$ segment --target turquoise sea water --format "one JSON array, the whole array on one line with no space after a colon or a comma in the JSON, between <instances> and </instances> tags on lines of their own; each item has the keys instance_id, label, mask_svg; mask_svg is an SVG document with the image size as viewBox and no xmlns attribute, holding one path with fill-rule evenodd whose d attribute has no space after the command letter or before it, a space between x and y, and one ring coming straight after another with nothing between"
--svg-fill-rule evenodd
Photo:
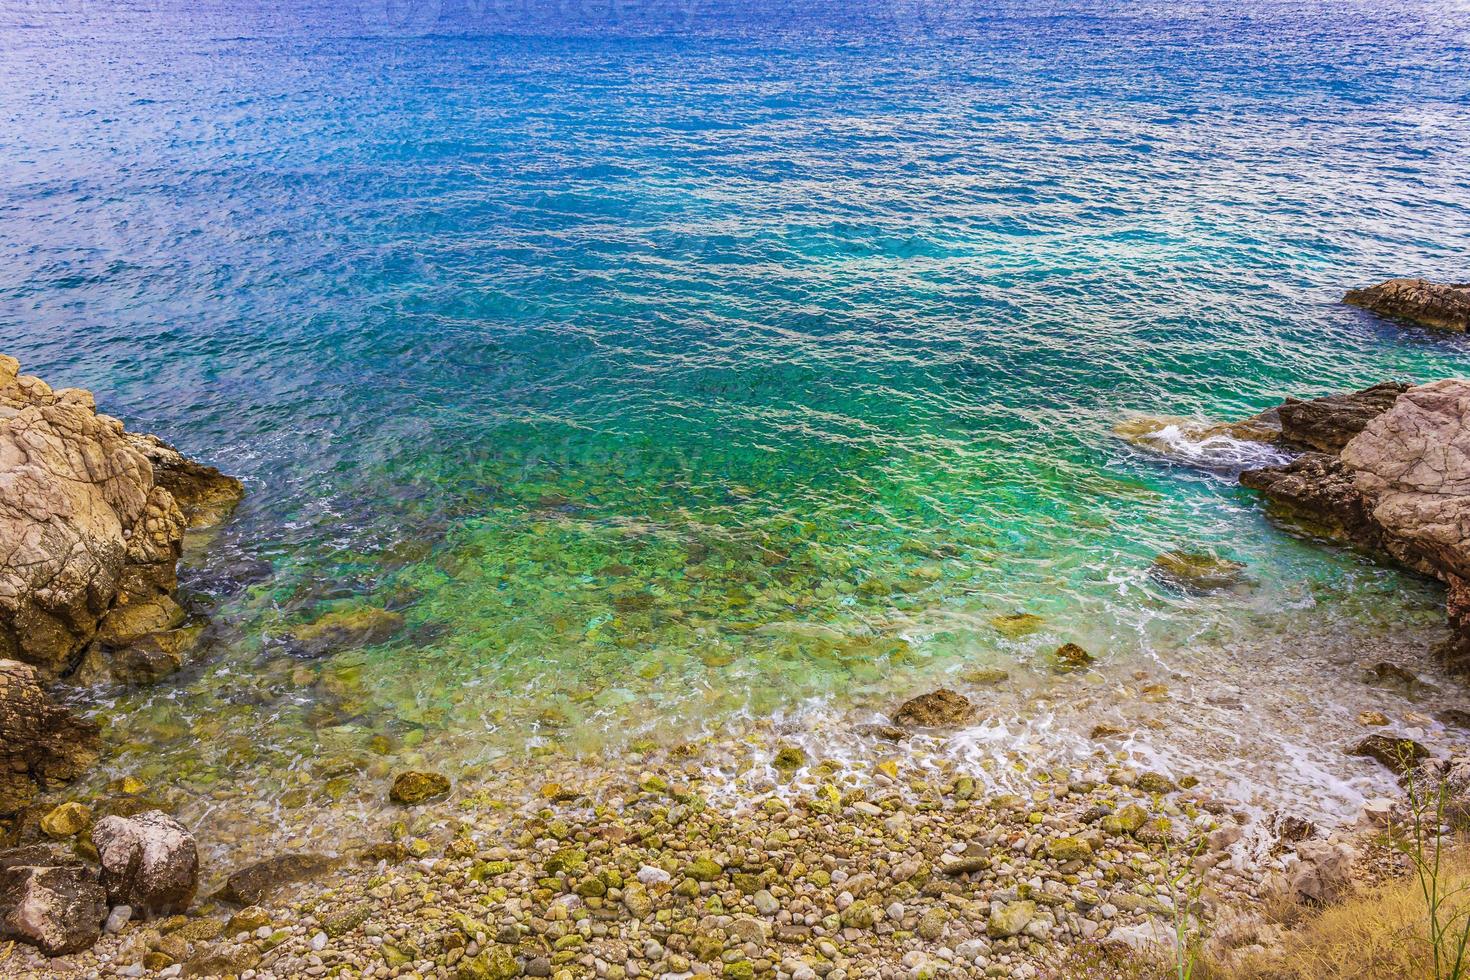
<instances>
[{"instance_id":1,"label":"turquoise sea water","mask_svg":"<svg viewBox=\"0 0 1470 980\"><path fill-rule=\"evenodd\" d=\"M191 597L215 621L195 665L157 688L120 695L115 744L177 747L213 779L251 753L309 751L319 737L503 745L541 739L581 747L685 733L741 715L790 711L809 699L880 706L962 666L1027 664L1067 640L1117 664L1179 653L1228 659L1242 645L1325 630L1371 637L1436 622L1438 595L1427 583L1285 535L1231 481L1163 464L1112 436L1131 411L1220 418L1391 377L1429 379L1470 369L1465 339L1398 328L1336 303L1345 288L1400 274L1470 279L1470 57L1463 4L988 4L528 6L430 3L225 8L0 2L0 348L54 384L93 388L103 408L245 479L250 494L234 520L189 560ZM307 658L286 639L295 625L367 606L401 613L404 627L384 642ZM1148 576L1154 554L1186 546L1245 563L1248 584L1222 595L1186 596ZM1021 611L1043 617L1036 632L1011 637L991 620Z\"/></svg>"}]
</instances>

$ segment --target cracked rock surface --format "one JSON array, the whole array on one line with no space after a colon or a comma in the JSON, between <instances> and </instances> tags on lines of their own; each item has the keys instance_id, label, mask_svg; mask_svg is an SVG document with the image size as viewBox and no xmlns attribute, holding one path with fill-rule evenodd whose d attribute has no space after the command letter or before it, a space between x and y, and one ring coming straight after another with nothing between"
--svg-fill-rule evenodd
<instances>
[{"instance_id":1,"label":"cracked rock surface","mask_svg":"<svg viewBox=\"0 0 1470 980\"><path fill-rule=\"evenodd\" d=\"M54 390L38 378L21 375L17 360L0 354L0 657L31 664L47 679L72 674L87 660L179 626L185 616L173 598L177 563L187 527L221 520L243 493L238 481L187 459L156 437L128 433L120 421L97 412L92 394L79 389Z\"/></svg>"}]
</instances>

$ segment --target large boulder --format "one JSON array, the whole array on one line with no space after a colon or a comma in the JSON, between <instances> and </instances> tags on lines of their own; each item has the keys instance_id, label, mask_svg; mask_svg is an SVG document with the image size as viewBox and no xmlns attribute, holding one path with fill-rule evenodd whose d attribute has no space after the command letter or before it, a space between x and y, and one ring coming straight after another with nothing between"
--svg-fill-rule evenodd
<instances>
[{"instance_id":1,"label":"large boulder","mask_svg":"<svg viewBox=\"0 0 1470 980\"><path fill-rule=\"evenodd\" d=\"M53 390L38 378L20 375L17 360L0 354L0 657L30 663L50 677L68 674L98 645L118 648L154 632L176 628L184 615L172 596L177 584L176 567L187 526L219 519L243 493L238 481L186 459L157 438L128 433L120 421L97 413L91 394L78 389Z\"/></svg>"},{"instance_id":2,"label":"large boulder","mask_svg":"<svg viewBox=\"0 0 1470 980\"><path fill-rule=\"evenodd\" d=\"M1460 331L1470 330L1470 283L1442 284L1415 278L1396 278L1372 287L1350 290L1344 297L1344 303L1361 307L1383 316L1436 328Z\"/></svg>"},{"instance_id":3,"label":"large boulder","mask_svg":"<svg viewBox=\"0 0 1470 980\"><path fill-rule=\"evenodd\" d=\"M38 670L31 665L12 660L0 660L0 818L14 814L30 803L41 789L60 785L77 777L96 760L100 749L99 729L95 723L78 719L51 698L41 684Z\"/></svg>"},{"instance_id":4,"label":"large boulder","mask_svg":"<svg viewBox=\"0 0 1470 980\"><path fill-rule=\"evenodd\" d=\"M109 815L98 822L90 835L102 867L102 879L110 905L125 905L154 914L174 914L186 910L196 893L198 882L198 858L195 838L185 827L163 812L152 810L129 817Z\"/></svg>"},{"instance_id":5,"label":"large boulder","mask_svg":"<svg viewBox=\"0 0 1470 980\"><path fill-rule=\"evenodd\" d=\"M0 867L0 935L27 943L52 956L78 952L92 946L100 936L101 925L108 913L105 892L98 880L96 870L79 864L52 866L17 864Z\"/></svg>"}]
</instances>

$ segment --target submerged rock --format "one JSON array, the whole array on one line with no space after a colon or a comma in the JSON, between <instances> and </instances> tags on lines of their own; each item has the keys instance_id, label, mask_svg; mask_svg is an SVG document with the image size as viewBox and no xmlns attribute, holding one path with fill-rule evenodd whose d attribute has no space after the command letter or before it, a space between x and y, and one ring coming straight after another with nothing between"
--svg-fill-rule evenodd
<instances>
[{"instance_id":1,"label":"submerged rock","mask_svg":"<svg viewBox=\"0 0 1470 980\"><path fill-rule=\"evenodd\" d=\"M1226 590L1241 582L1244 565L1239 562L1219 557L1211 553L1184 549L1177 549L1157 555L1150 566L1150 573L1154 578L1181 590L1193 593L1206 593Z\"/></svg>"},{"instance_id":2,"label":"submerged rock","mask_svg":"<svg viewBox=\"0 0 1470 980\"><path fill-rule=\"evenodd\" d=\"M1415 278L1398 278L1389 280L1375 286L1351 290L1346 293L1342 302L1366 309L1383 316L1436 328L1463 332L1470 329L1470 283L1442 284Z\"/></svg>"},{"instance_id":3,"label":"submerged rock","mask_svg":"<svg viewBox=\"0 0 1470 980\"><path fill-rule=\"evenodd\" d=\"M405 805L415 805L447 795L451 789L451 782L448 777L437 773L417 771L409 771L400 774L396 777L390 791L390 798L393 802Z\"/></svg>"},{"instance_id":4,"label":"submerged rock","mask_svg":"<svg viewBox=\"0 0 1470 980\"><path fill-rule=\"evenodd\" d=\"M288 885L316 878L328 872L338 864L337 859L315 853L291 853L281 855L246 866L232 873L223 888L212 897L221 901L242 906L257 906L280 889Z\"/></svg>"},{"instance_id":5,"label":"submerged rock","mask_svg":"<svg viewBox=\"0 0 1470 980\"><path fill-rule=\"evenodd\" d=\"M1057 669L1065 672L1087 667L1094 662L1094 657L1078 644L1069 642L1057 648L1053 655L1053 660Z\"/></svg>"},{"instance_id":6,"label":"submerged rock","mask_svg":"<svg viewBox=\"0 0 1470 980\"><path fill-rule=\"evenodd\" d=\"M239 482L188 460L154 437L128 433L119 421L97 413L91 394L73 388L55 391L37 378L20 375L18 361L0 354L0 469L6 471L0 494L0 657L32 664L48 678L70 673L94 642L123 645L147 633L177 625L177 604L172 601L184 533L189 524L220 517L242 494Z\"/></svg>"},{"instance_id":7,"label":"submerged rock","mask_svg":"<svg viewBox=\"0 0 1470 980\"><path fill-rule=\"evenodd\" d=\"M403 626L405 620L401 614L377 607L362 606L354 608L330 612L311 623L296 628L291 635L297 646L308 656L319 656L344 648L373 645L387 640Z\"/></svg>"},{"instance_id":8,"label":"submerged rock","mask_svg":"<svg viewBox=\"0 0 1470 980\"><path fill-rule=\"evenodd\" d=\"M1029 613L1014 613L995 616L990 619L990 623L997 631L1010 638L1019 638L1040 630L1044 623L1043 617Z\"/></svg>"},{"instance_id":9,"label":"submerged rock","mask_svg":"<svg viewBox=\"0 0 1470 980\"><path fill-rule=\"evenodd\" d=\"M102 866L102 877L108 900L112 905L126 905L155 914L179 913L187 909L195 894L198 882L198 858L195 838L185 827L161 811L153 810L129 817L108 816L98 822L91 836Z\"/></svg>"},{"instance_id":10,"label":"submerged rock","mask_svg":"<svg viewBox=\"0 0 1470 980\"><path fill-rule=\"evenodd\" d=\"M970 701L958 693L948 689L941 689L916 697L903 703L894 715L894 721L898 724L913 727L957 727L965 724L973 717L974 709Z\"/></svg>"},{"instance_id":11,"label":"submerged rock","mask_svg":"<svg viewBox=\"0 0 1470 980\"><path fill-rule=\"evenodd\" d=\"M12 815L29 803L41 788L61 784L77 777L97 759L100 746L98 725L75 718L68 710L54 702L40 685L38 669L30 665L11 660L0 660L0 816Z\"/></svg>"},{"instance_id":12,"label":"submerged rock","mask_svg":"<svg viewBox=\"0 0 1470 980\"><path fill-rule=\"evenodd\" d=\"M90 948L100 936L102 923L109 913L105 895L95 870L79 864L48 866L20 864L0 868L0 936L20 940L51 956L73 953Z\"/></svg>"}]
</instances>

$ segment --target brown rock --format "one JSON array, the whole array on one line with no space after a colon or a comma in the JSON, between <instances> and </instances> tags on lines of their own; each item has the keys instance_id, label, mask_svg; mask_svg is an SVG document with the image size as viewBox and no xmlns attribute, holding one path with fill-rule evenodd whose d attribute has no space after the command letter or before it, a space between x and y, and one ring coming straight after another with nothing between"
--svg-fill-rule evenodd
<instances>
[{"instance_id":1,"label":"brown rock","mask_svg":"<svg viewBox=\"0 0 1470 980\"><path fill-rule=\"evenodd\" d=\"M1337 454L1374 419L1392 407L1396 399L1411 386L1401 382L1384 382L1360 391L1306 400L1289 399L1276 410L1281 423L1281 437L1289 442L1329 454Z\"/></svg>"},{"instance_id":2,"label":"brown rock","mask_svg":"<svg viewBox=\"0 0 1470 980\"><path fill-rule=\"evenodd\" d=\"M1372 518L1370 503L1359 490L1351 470L1337 457L1322 453L1305 453L1287 465L1249 470L1240 475L1241 485L1261 492L1274 503L1287 509L1293 516L1307 520L1310 530L1323 536L1377 550L1382 549L1382 531Z\"/></svg>"},{"instance_id":3,"label":"brown rock","mask_svg":"<svg viewBox=\"0 0 1470 980\"><path fill-rule=\"evenodd\" d=\"M1470 283L1440 284L1421 279L1399 277L1375 286L1350 290L1342 302L1364 308L1383 316L1437 328L1464 332L1470 328Z\"/></svg>"},{"instance_id":4,"label":"brown rock","mask_svg":"<svg viewBox=\"0 0 1470 980\"><path fill-rule=\"evenodd\" d=\"M1349 754L1368 757L1373 759L1400 775L1409 771L1421 761L1429 757L1430 753L1420 744L1410 739L1393 737L1381 734L1373 734L1365 737L1350 750Z\"/></svg>"},{"instance_id":5,"label":"brown rock","mask_svg":"<svg viewBox=\"0 0 1470 980\"><path fill-rule=\"evenodd\" d=\"M390 791L390 798L393 802L403 805L415 805L447 795L451 789L451 783L448 778L438 773L415 771L409 771L400 774L396 777Z\"/></svg>"},{"instance_id":6,"label":"brown rock","mask_svg":"<svg viewBox=\"0 0 1470 980\"><path fill-rule=\"evenodd\" d=\"M0 868L0 936L16 939L36 947L50 956L79 952L92 946L100 936L101 924L108 914L105 893L94 870L78 864L58 866L17 865Z\"/></svg>"},{"instance_id":7,"label":"brown rock","mask_svg":"<svg viewBox=\"0 0 1470 980\"><path fill-rule=\"evenodd\" d=\"M65 708L55 703L41 686L36 668L13 660L0 660L0 816L16 813L32 799L40 788L64 783L77 777L96 760L100 746L97 725L77 719Z\"/></svg>"},{"instance_id":8,"label":"brown rock","mask_svg":"<svg viewBox=\"0 0 1470 980\"><path fill-rule=\"evenodd\" d=\"M313 853L293 853L280 855L242 868L229 875L225 887L213 896L220 901L243 906L259 905L266 898L287 885L320 877L339 864L336 859Z\"/></svg>"},{"instance_id":9,"label":"brown rock","mask_svg":"<svg viewBox=\"0 0 1470 980\"><path fill-rule=\"evenodd\" d=\"M894 722L911 727L957 727L969 721L975 712L970 700L949 689L941 689L916 697L905 702L894 715Z\"/></svg>"}]
</instances>

